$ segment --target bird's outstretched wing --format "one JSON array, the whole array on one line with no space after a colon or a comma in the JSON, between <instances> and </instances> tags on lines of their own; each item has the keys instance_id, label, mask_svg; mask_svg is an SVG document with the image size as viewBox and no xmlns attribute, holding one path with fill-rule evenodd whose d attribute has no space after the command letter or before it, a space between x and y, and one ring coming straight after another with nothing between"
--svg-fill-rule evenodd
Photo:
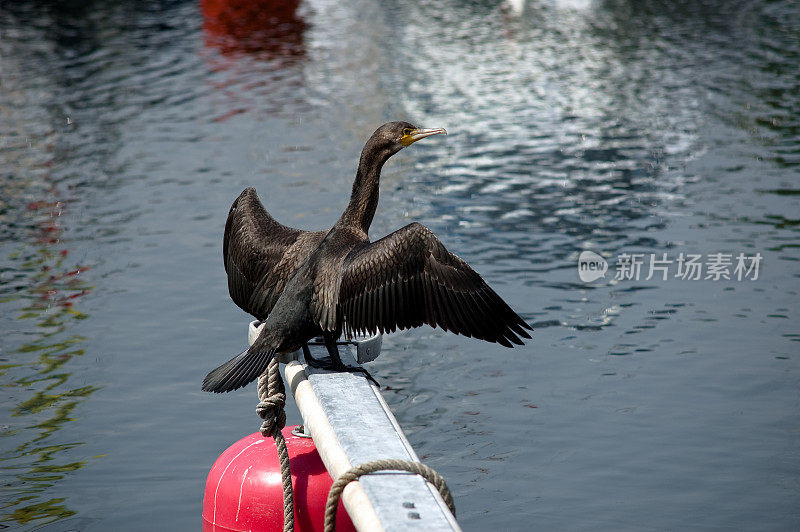
<instances>
[{"instance_id":1,"label":"bird's outstretched wing","mask_svg":"<svg viewBox=\"0 0 800 532\"><path fill-rule=\"evenodd\" d=\"M223 259L228 278L229 293L234 302L241 308L261 320L266 318L280 295L286 283L294 272L311 253L325 236L325 232L302 231L282 225L269 214L258 199L255 189L247 187L233 203L226 222L223 245Z\"/></svg>"},{"instance_id":2,"label":"bird's outstretched wing","mask_svg":"<svg viewBox=\"0 0 800 532\"><path fill-rule=\"evenodd\" d=\"M420 326L424 323L457 333L512 347L512 343L522 344L520 337L531 338L525 329L531 329L467 263L447 250L430 230L418 223L413 223L379 240L353 251L345 261L338 297L337 314L346 332L391 331Z\"/></svg>"}]
</instances>

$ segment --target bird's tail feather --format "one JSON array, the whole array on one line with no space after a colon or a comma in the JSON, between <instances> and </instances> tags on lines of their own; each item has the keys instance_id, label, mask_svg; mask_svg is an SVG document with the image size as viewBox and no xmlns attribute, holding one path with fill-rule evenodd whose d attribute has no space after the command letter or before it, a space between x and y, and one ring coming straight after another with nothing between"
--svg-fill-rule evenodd
<instances>
[{"instance_id":1,"label":"bird's tail feather","mask_svg":"<svg viewBox=\"0 0 800 532\"><path fill-rule=\"evenodd\" d=\"M218 393L233 391L246 385L258 378L267 368L269 363L276 353L274 349L254 351L252 347L211 371L204 379L202 387L203 391Z\"/></svg>"}]
</instances>

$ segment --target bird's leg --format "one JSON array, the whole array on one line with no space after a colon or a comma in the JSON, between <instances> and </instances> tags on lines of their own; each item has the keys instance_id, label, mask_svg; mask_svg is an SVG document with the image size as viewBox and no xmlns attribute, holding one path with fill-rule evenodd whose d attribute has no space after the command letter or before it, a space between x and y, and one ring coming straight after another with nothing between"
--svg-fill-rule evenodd
<instances>
[{"instance_id":1,"label":"bird's leg","mask_svg":"<svg viewBox=\"0 0 800 532\"><path fill-rule=\"evenodd\" d=\"M310 356L307 346L304 346L304 354L306 358L306 362L312 367L334 371L341 371L362 373L373 383L380 388L380 384L376 381L366 369L360 366L348 366L343 363L339 354L337 343L333 335L324 335L324 344L330 356L328 359L315 359Z\"/></svg>"},{"instance_id":2,"label":"bird's leg","mask_svg":"<svg viewBox=\"0 0 800 532\"><path fill-rule=\"evenodd\" d=\"M325 346L330 356L331 364L334 369L341 370L346 368L341 359L336 342L332 335L324 335L323 337Z\"/></svg>"},{"instance_id":3,"label":"bird's leg","mask_svg":"<svg viewBox=\"0 0 800 532\"><path fill-rule=\"evenodd\" d=\"M331 369L334 363L330 357L321 359L317 359L312 356L307 342L302 345L304 357L307 365L314 368L321 369Z\"/></svg>"},{"instance_id":4,"label":"bird's leg","mask_svg":"<svg viewBox=\"0 0 800 532\"><path fill-rule=\"evenodd\" d=\"M314 367L311 361L315 360L311 355L309 347L307 342L303 342L302 349L305 360L307 364L312 366L313 367Z\"/></svg>"}]
</instances>

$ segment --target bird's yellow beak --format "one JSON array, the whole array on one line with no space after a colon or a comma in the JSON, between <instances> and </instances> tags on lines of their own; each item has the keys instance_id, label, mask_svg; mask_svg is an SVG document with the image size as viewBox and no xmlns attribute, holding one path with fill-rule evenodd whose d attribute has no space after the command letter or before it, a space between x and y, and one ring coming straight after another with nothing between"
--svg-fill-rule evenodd
<instances>
[{"instance_id":1,"label":"bird's yellow beak","mask_svg":"<svg viewBox=\"0 0 800 532\"><path fill-rule=\"evenodd\" d=\"M401 144L406 147L417 141L432 135L439 134L447 134L446 130L442 128L417 128L419 129L414 129L405 134L401 138Z\"/></svg>"}]
</instances>

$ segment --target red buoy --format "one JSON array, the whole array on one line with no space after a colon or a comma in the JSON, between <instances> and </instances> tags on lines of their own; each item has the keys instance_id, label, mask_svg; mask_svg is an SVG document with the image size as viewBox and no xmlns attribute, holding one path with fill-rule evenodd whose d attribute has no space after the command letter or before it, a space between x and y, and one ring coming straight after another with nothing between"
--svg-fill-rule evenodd
<instances>
[{"instance_id":1,"label":"red buoy","mask_svg":"<svg viewBox=\"0 0 800 532\"><path fill-rule=\"evenodd\" d=\"M203 507L203 532L238 532L242 531L283 532L283 497L280 466L274 439L254 433L239 440L222 453L213 466L207 478ZM282 431L288 447L294 492L295 531L300 532L323 531L325 505L332 480L324 466L312 439L291 434L294 427L285 427ZM337 531L356 531L341 502L337 515Z\"/></svg>"}]
</instances>

